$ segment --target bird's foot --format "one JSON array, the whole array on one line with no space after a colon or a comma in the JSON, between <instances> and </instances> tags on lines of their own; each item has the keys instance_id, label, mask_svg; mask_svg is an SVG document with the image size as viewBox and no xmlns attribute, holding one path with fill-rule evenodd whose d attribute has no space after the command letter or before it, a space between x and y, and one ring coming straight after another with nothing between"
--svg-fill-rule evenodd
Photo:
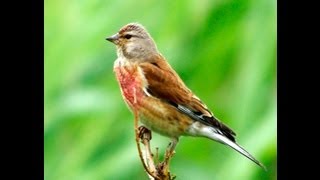
<instances>
[{"instance_id":1,"label":"bird's foot","mask_svg":"<svg viewBox=\"0 0 320 180\"><path fill-rule=\"evenodd\" d=\"M144 139L148 141L150 141L152 139L152 135L150 130L143 126L140 126L138 129L138 134L139 138L142 140L142 144Z\"/></svg>"}]
</instances>

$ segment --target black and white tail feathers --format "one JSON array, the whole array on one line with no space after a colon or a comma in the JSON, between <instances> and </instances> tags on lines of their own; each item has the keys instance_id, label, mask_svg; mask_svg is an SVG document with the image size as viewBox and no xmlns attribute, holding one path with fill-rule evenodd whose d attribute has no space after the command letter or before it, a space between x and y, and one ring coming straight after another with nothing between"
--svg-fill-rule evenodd
<instances>
[{"instance_id":1,"label":"black and white tail feathers","mask_svg":"<svg viewBox=\"0 0 320 180\"><path fill-rule=\"evenodd\" d=\"M199 122L194 122L188 130L188 133L193 136L203 136L221 143L227 145L246 157L265 170L266 170L266 167L256 159L248 152L242 147L236 143L234 139L232 137L231 139L218 129L210 126L205 125Z\"/></svg>"},{"instance_id":2,"label":"black and white tail feathers","mask_svg":"<svg viewBox=\"0 0 320 180\"><path fill-rule=\"evenodd\" d=\"M235 142L232 141L225 136L218 133L214 133L211 138L209 135L210 140L211 139L216 140L219 142L227 145L235 150L249 159L255 163L266 171L267 170L265 166L256 159L248 152L245 149Z\"/></svg>"},{"instance_id":3,"label":"black and white tail feathers","mask_svg":"<svg viewBox=\"0 0 320 180\"><path fill-rule=\"evenodd\" d=\"M188 130L188 134L194 136L203 136L219 142L229 146L255 163L259 166L266 170L265 166L253 157L252 155L239 145L237 144L235 139L236 133L230 128L221 122L216 118L213 115L206 107L204 104L201 107L203 111L193 109L180 104L175 103L171 101L167 102L175 107L181 112L187 115L192 119L196 121L190 126ZM201 101L193 96L195 100L201 103ZM202 113L206 111L206 114ZM210 116L207 115L210 114Z\"/></svg>"}]
</instances>

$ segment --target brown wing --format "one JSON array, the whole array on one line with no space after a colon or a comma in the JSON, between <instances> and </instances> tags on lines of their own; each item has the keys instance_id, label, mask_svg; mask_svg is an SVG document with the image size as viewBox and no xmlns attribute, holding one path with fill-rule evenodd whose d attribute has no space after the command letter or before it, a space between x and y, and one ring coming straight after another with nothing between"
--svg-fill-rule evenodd
<instances>
[{"instance_id":1,"label":"brown wing","mask_svg":"<svg viewBox=\"0 0 320 180\"><path fill-rule=\"evenodd\" d=\"M178 75L164 59L160 55L147 62L141 63L139 65L142 69L144 73L148 83L148 91L151 95L160 99L176 107L177 109L186 114L193 119L218 129L231 140L235 142L234 136L237 135L228 127L215 118L211 112L207 109L206 105L189 90Z\"/></svg>"}]
</instances>

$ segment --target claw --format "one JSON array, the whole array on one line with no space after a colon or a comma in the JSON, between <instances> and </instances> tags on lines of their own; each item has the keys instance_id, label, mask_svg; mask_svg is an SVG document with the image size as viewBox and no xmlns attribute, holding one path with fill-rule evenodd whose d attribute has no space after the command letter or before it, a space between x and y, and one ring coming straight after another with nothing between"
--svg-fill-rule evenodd
<instances>
[{"instance_id":1,"label":"claw","mask_svg":"<svg viewBox=\"0 0 320 180\"><path fill-rule=\"evenodd\" d=\"M146 139L150 141L152 138L151 131L145 127L144 126L140 126L138 129L138 134L139 138L143 140L144 139Z\"/></svg>"}]
</instances>

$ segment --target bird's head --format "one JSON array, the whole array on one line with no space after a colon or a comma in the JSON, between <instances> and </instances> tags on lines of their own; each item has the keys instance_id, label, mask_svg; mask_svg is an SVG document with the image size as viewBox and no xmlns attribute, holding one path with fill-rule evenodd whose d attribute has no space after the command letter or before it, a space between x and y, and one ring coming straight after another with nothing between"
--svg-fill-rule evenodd
<instances>
[{"instance_id":1,"label":"bird's head","mask_svg":"<svg viewBox=\"0 0 320 180\"><path fill-rule=\"evenodd\" d=\"M147 31L141 24L135 23L129 23L123 27L115 34L110 37L108 37L105 39L115 44L117 48L117 52L119 57L123 56L128 59L144 59L149 57L153 55L158 52L156 45L153 40L152 38Z\"/></svg>"}]
</instances>

